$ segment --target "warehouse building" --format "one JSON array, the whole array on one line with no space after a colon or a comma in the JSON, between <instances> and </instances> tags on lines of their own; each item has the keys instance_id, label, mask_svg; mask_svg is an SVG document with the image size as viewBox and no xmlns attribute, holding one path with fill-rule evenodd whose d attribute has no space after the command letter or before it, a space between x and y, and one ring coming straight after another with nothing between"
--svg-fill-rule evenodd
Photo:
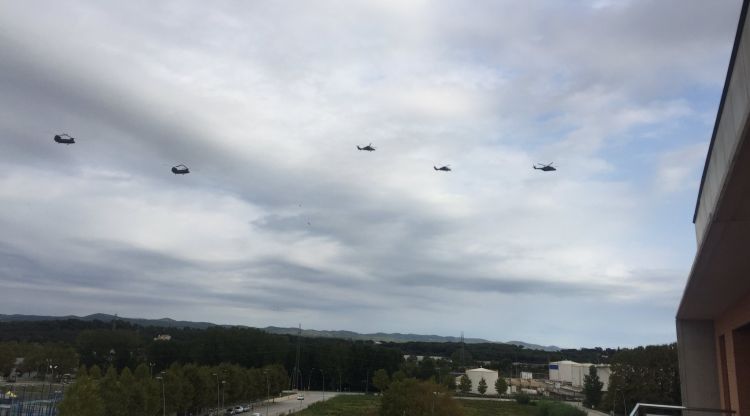
<instances>
[{"instance_id":1,"label":"warehouse building","mask_svg":"<svg viewBox=\"0 0 750 416\"><path fill-rule=\"evenodd\" d=\"M499 376L497 371L480 367L474 369L466 370L465 374L471 382L471 393L480 394L478 387L481 379L483 378L487 385L486 395L494 395L498 392L495 391L495 384ZM461 377L456 377L456 386L460 385L460 381Z\"/></svg>"},{"instance_id":2,"label":"warehouse building","mask_svg":"<svg viewBox=\"0 0 750 416\"><path fill-rule=\"evenodd\" d=\"M609 379L611 372L609 365L585 363L581 363L566 360L562 361L549 363L549 380L566 384L579 388L583 387L585 376L589 374L589 368L592 366L596 367L597 375L603 384L603 391L607 391L608 387Z\"/></svg>"}]
</instances>

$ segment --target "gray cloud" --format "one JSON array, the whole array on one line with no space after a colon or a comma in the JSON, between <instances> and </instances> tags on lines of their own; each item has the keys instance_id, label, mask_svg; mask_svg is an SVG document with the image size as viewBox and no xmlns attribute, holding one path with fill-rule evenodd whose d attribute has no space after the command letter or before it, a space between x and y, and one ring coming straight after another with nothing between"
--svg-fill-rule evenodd
<instances>
[{"instance_id":1,"label":"gray cloud","mask_svg":"<svg viewBox=\"0 0 750 416\"><path fill-rule=\"evenodd\" d=\"M0 243L0 286L12 299L5 312L88 313L114 307L122 315L160 316L264 326L297 323L319 328L456 334L462 328L484 338L578 345L660 342L673 339L672 313L693 253L680 242L690 232L689 213L680 229L652 225L673 217L663 192L690 212L699 165L670 173L676 155L699 153L700 143L686 143L676 125L696 122L715 110L702 91L720 91L740 3L622 1L608 6L595 2L522 4L514 2L444 3L392 2L285 4L269 2L215 4L134 2L102 6L85 2L6 3L0 23ZM581 305L599 310L628 331L612 333L594 323L559 327L548 323L549 308L569 308L570 321L589 322L592 314ZM470 322L474 316L502 314L520 326L504 327ZM554 176L530 170L531 163L554 160L562 168ZM75 146L55 146L50 136L63 130L79 138ZM647 153L642 171L629 170L630 152ZM711 121L692 127L696 140L708 140ZM179 162L189 165L193 174L175 178L168 169ZM635 309L652 312L653 327L628 314ZM354 146L373 142L379 149L371 154L356 151ZM452 164L451 174L435 174L432 164ZM549 307L527 308L536 299L544 299ZM39 305L23 301L28 297L45 298Z\"/></svg>"}]
</instances>

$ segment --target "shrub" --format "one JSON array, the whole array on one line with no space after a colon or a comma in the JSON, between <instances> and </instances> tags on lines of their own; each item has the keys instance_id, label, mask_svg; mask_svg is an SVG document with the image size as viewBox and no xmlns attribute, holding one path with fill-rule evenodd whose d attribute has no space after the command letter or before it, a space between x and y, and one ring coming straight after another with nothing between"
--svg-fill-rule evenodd
<instances>
[{"instance_id":1,"label":"shrub","mask_svg":"<svg viewBox=\"0 0 750 416\"><path fill-rule=\"evenodd\" d=\"M542 401L537 404L537 416L585 416L588 414L580 409L565 403L548 401Z\"/></svg>"},{"instance_id":2,"label":"shrub","mask_svg":"<svg viewBox=\"0 0 750 416\"><path fill-rule=\"evenodd\" d=\"M530 404L531 401L530 396L524 393L520 393L515 395L515 399L517 403L522 405L526 405Z\"/></svg>"}]
</instances>

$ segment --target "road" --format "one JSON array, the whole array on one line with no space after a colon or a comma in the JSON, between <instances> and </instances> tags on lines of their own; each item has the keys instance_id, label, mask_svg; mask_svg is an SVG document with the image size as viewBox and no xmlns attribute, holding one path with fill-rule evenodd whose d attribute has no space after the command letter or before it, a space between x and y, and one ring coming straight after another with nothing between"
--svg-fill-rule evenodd
<instances>
[{"instance_id":1,"label":"road","mask_svg":"<svg viewBox=\"0 0 750 416\"><path fill-rule=\"evenodd\" d=\"M274 402L268 403L268 414L266 414L266 403L258 404L253 412L257 412L261 414L261 416L278 416L285 415L291 412L295 412L303 409L316 402L324 400L324 393L320 391L306 391L303 392L305 399L303 400L297 400L295 395L288 396L281 398L276 398ZM338 394L335 392L325 392L325 400L329 399Z\"/></svg>"}]
</instances>

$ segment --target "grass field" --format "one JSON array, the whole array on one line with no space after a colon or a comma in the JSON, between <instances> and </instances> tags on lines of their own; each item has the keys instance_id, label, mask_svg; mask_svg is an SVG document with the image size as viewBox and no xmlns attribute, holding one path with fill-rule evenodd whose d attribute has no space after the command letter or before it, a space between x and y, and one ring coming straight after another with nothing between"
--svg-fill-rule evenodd
<instances>
[{"instance_id":1,"label":"grass field","mask_svg":"<svg viewBox=\"0 0 750 416\"><path fill-rule=\"evenodd\" d=\"M295 415L304 416L377 416L380 405L380 396L350 395L341 395L324 402L318 402L299 412Z\"/></svg>"},{"instance_id":2,"label":"grass field","mask_svg":"<svg viewBox=\"0 0 750 416\"><path fill-rule=\"evenodd\" d=\"M352 395L342 395L324 402L318 402L298 413L299 416L377 416L380 405L380 397L376 396ZM506 402L483 400L458 400L464 409L465 416L536 416L537 407L530 405L521 405L514 402Z\"/></svg>"},{"instance_id":3,"label":"grass field","mask_svg":"<svg viewBox=\"0 0 750 416\"><path fill-rule=\"evenodd\" d=\"M521 405L515 402L504 401L478 400L458 400L463 407L465 412L465 416L536 416L537 408L532 405Z\"/></svg>"}]
</instances>

